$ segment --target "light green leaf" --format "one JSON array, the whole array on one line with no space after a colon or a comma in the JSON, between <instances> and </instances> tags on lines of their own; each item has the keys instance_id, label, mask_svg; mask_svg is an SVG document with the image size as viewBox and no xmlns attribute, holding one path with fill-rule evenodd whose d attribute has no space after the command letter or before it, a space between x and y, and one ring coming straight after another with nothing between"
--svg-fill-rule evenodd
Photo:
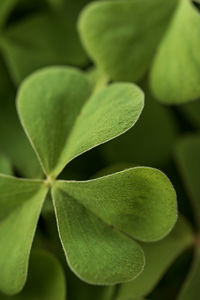
<instances>
[{"instance_id":1,"label":"light green leaf","mask_svg":"<svg viewBox=\"0 0 200 300\"><path fill-rule=\"evenodd\" d=\"M70 68L60 67L51 67L35 73L24 81L18 94L18 110L21 121L33 145L37 152L46 173L48 174L52 173L56 176L62 170L66 163L66 149L65 145L67 142L68 137L76 119L77 118L84 103L87 99L89 97L90 89L88 82L83 73Z\"/></svg>"},{"instance_id":2,"label":"light green leaf","mask_svg":"<svg viewBox=\"0 0 200 300\"><path fill-rule=\"evenodd\" d=\"M90 91L89 85L87 80L81 72L70 68L60 67L51 67L35 73L25 81L22 85L18 95L18 111L23 125L39 157L44 169L45 173L55 178L62 170L66 164L79 155L123 133L133 126L137 120L143 108L143 93L137 86L127 83L123 83L113 84L100 90L89 97Z\"/></svg>"},{"instance_id":3,"label":"light green leaf","mask_svg":"<svg viewBox=\"0 0 200 300\"><path fill-rule=\"evenodd\" d=\"M194 214L196 218L196 223L200 229L200 200L199 202L200 196L200 135L196 134L192 134L194 135L189 135L184 137L178 141L176 148L176 158L180 172L184 181L186 187L190 196L192 202Z\"/></svg>"},{"instance_id":4,"label":"light green leaf","mask_svg":"<svg viewBox=\"0 0 200 300\"><path fill-rule=\"evenodd\" d=\"M79 31L84 45L88 53L98 66L103 69L110 79L115 80L120 80L135 81L141 79L149 67L157 46L162 36L165 31L174 8L178 0L170 0L166 1L158 0L117 0L119 1L110 0L108 1L97 1L91 4L84 9L80 17L79 24Z\"/></svg>"},{"instance_id":5,"label":"light green leaf","mask_svg":"<svg viewBox=\"0 0 200 300\"><path fill-rule=\"evenodd\" d=\"M13 294L19 292L22 288L26 280L29 256L31 247L37 223L41 209L47 190L46 186L40 181L23 180L8 176L0 175L0 208L1 206L0 215L0 246L1 244L0 253L0 290L7 294Z\"/></svg>"},{"instance_id":6,"label":"light green leaf","mask_svg":"<svg viewBox=\"0 0 200 300\"><path fill-rule=\"evenodd\" d=\"M65 190L65 183L57 182L53 190L53 195L54 203L60 236L67 260L70 267L76 275L86 282L96 284L106 284L110 285L130 280L136 277L142 272L144 265L144 257L143 252L139 245L134 241L114 228L111 224L107 224L96 215L96 214L89 210L78 200L70 196Z\"/></svg>"},{"instance_id":7,"label":"light green leaf","mask_svg":"<svg viewBox=\"0 0 200 300\"><path fill-rule=\"evenodd\" d=\"M0 28L3 27L4 24L12 9L15 5L17 1L18 0L1 0L0 3Z\"/></svg>"},{"instance_id":8,"label":"light green leaf","mask_svg":"<svg viewBox=\"0 0 200 300\"><path fill-rule=\"evenodd\" d=\"M161 172L155 169L143 167L137 167L103 177L87 181L60 181L56 182L56 187L64 192L71 197L75 199L82 205L101 219L107 224L114 226L119 230L139 240L150 241L158 240L167 234L173 227L177 217L176 202L176 194L168 178Z\"/></svg>"},{"instance_id":9,"label":"light green leaf","mask_svg":"<svg viewBox=\"0 0 200 300\"><path fill-rule=\"evenodd\" d=\"M11 164L8 158L0 153L0 173L6 174L8 175L12 175L12 169Z\"/></svg>"},{"instance_id":10,"label":"light green leaf","mask_svg":"<svg viewBox=\"0 0 200 300\"><path fill-rule=\"evenodd\" d=\"M40 68L51 65L68 65L84 66L88 60L86 55L81 46L78 36L75 24L76 24L76 14L73 4L71 8L55 11L42 12L26 18L4 30L1 40L1 47L12 76L16 84L17 84L28 75L32 72Z\"/></svg>"},{"instance_id":11,"label":"light green leaf","mask_svg":"<svg viewBox=\"0 0 200 300\"><path fill-rule=\"evenodd\" d=\"M150 293L163 275L175 259L188 247L192 245L193 241L193 235L190 227L188 223L180 216L179 219L175 227L169 235L164 239L156 243L142 243L141 245L143 249L145 254L146 262L144 270L140 276L132 282L123 284L120 286L117 296L116 300L126 300L139 297L144 296Z\"/></svg>"},{"instance_id":12,"label":"light green leaf","mask_svg":"<svg viewBox=\"0 0 200 300\"><path fill-rule=\"evenodd\" d=\"M66 300L66 295L65 278L64 273L60 264L56 257L49 253L45 251L41 250L36 250L38 251L34 251L30 258L30 263L28 277L27 282L22 292L16 295L12 296L0 295L0 300L45 300Z\"/></svg>"},{"instance_id":13,"label":"light green leaf","mask_svg":"<svg viewBox=\"0 0 200 300\"><path fill-rule=\"evenodd\" d=\"M166 34L161 44L155 59L151 76L151 83L154 94L161 102L176 104L196 99L200 96L200 71L199 73L200 65L200 38L199 40L200 32L200 13L191 0L180 0L178 8Z\"/></svg>"},{"instance_id":14,"label":"light green leaf","mask_svg":"<svg viewBox=\"0 0 200 300\"><path fill-rule=\"evenodd\" d=\"M36 156L26 137L25 133L21 127L19 120L17 116L15 105L15 90L12 84L3 61L1 57L0 58L0 116L0 143L1 151L5 153L12 162L13 166L17 169L20 174L26 177L36 178L41 176L41 169Z\"/></svg>"},{"instance_id":15,"label":"light green leaf","mask_svg":"<svg viewBox=\"0 0 200 300\"><path fill-rule=\"evenodd\" d=\"M200 249L198 244L197 247L195 254L195 257L194 257L192 266L188 276L184 284L179 296L178 296L177 300L196 300L199 298L200 292L200 286L199 282L200 274ZM196 242L199 243L199 241Z\"/></svg>"}]
</instances>

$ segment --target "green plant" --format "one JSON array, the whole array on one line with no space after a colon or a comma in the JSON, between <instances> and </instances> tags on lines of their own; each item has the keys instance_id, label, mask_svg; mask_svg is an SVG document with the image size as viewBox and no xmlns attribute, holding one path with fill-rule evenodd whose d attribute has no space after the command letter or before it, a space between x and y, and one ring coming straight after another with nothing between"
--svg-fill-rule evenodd
<instances>
[{"instance_id":1,"label":"green plant","mask_svg":"<svg viewBox=\"0 0 200 300\"><path fill-rule=\"evenodd\" d=\"M1 0L0 5L0 299L29 300L145 300L198 300L200 292L199 284L200 256L199 238L200 220L199 191L200 143L199 131L200 125L200 56L199 45L200 23L200 0L170 0L165 2L158 0Z\"/></svg>"},{"instance_id":2,"label":"green plant","mask_svg":"<svg viewBox=\"0 0 200 300\"><path fill-rule=\"evenodd\" d=\"M80 277L89 282L99 284L113 284L133 279L144 269L144 256L139 244L126 235L148 242L160 239L170 231L176 219L176 198L175 193L168 179L158 170L141 167L129 169L112 175L84 182L72 181L61 181L56 179L66 164L79 155L102 143L114 138L132 127L137 120L143 108L143 95L141 90L135 86L127 83L115 83L92 94L87 78L80 72L73 69L61 67L39 71L24 81L18 93L17 106L19 115L24 129L36 153L46 177L44 180L27 180L1 175L0 180L1 219L0 240L4 247L0 252L0 265L2 270L0 284L1 289L7 293L16 293L22 288L26 279L29 254L38 218L46 195L50 187L57 220L59 233L68 262L73 271ZM101 269L99 265L99 257L101 257ZM9 263L5 260L9 254Z\"/></svg>"}]
</instances>

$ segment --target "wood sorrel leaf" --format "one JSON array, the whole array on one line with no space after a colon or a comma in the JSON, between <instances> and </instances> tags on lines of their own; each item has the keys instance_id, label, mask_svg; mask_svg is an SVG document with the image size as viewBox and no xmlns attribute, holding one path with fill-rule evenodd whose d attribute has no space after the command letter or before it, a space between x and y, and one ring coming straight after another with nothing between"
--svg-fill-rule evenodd
<instances>
[{"instance_id":1,"label":"wood sorrel leaf","mask_svg":"<svg viewBox=\"0 0 200 300\"><path fill-rule=\"evenodd\" d=\"M141 240L151 241L159 239L168 233L173 226L176 220L176 196L173 188L166 176L158 170L149 168L133 168L114 174L96 179L87 181L58 181L54 184L52 192L59 232L63 247L69 264L73 271L81 278L90 283L103 284L113 284L130 280L139 275L143 269L144 259L142 251L140 247L131 237L131 236Z\"/></svg>"},{"instance_id":2,"label":"wood sorrel leaf","mask_svg":"<svg viewBox=\"0 0 200 300\"><path fill-rule=\"evenodd\" d=\"M12 169L11 164L8 158L0 153L0 173L6 174L8 175L12 175Z\"/></svg>"},{"instance_id":3,"label":"wood sorrel leaf","mask_svg":"<svg viewBox=\"0 0 200 300\"><path fill-rule=\"evenodd\" d=\"M41 209L47 190L46 186L40 181L23 180L8 176L0 175L0 208L1 206L0 215L0 246L1 244L0 253L0 290L7 294L13 294L19 292L22 288L26 280L29 256L31 247L37 223Z\"/></svg>"},{"instance_id":4,"label":"wood sorrel leaf","mask_svg":"<svg viewBox=\"0 0 200 300\"><path fill-rule=\"evenodd\" d=\"M137 86L127 83L123 83L113 84L100 90L89 97L90 93L90 89L89 84L85 76L80 72L74 69L62 67L52 67L37 72L24 81L18 95L18 110L21 121L33 146L37 153L46 174L55 177L60 173L66 164L74 158L96 146L101 144L123 133L133 126L137 120L143 108L143 93Z\"/></svg>"},{"instance_id":5,"label":"wood sorrel leaf","mask_svg":"<svg viewBox=\"0 0 200 300\"><path fill-rule=\"evenodd\" d=\"M30 257L30 262L28 276L26 284L22 292L18 294L13 296L9 296L0 294L0 299L3 300L48 300L65 300L66 298L65 276L61 266L59 262L55 256L43 250L35 250Z\"/></svg>"},{"instance_id":6,"label":"wood sorrel leaf","mask_svg":"<svg viewBox=\"0 0 200 300\"><path fill-rule=\"evenodd\" d=\"M188 277L187 277L179 296L178 296L177 300L197 300L200 294L200 287L199 283L200 271L200 248L198 244L192 264ZM199 241L196 242L199 243Z\"/></svg>"},{"instance_id":7,"label":"wood sorrel leaf","mask_svg":"<svg viewBox=\"0 0 200 300\"><path fill-rule=\"evenodd\" d=\"M24 81L18 94L18 112L22 123L38 155L46 174L50 175L52 173L56 176L62 170L65 165L65 144L76 119L77 118L84 103L90 95L90 88L87 80L83 73L70 68L60 67L51 67L34 73L34 74Z\"/></svg>"},{"instance_id":8,"label":"wood sorrel leaf","mask_svg":"<svg viewBox=\"0 0 200 300\"><path fill-rule=\"evenodd\" d=\"M196 218L196 222L200 230L200 227L200 186L199 182L200 174L200 135L196 134L186 136L179 140L176 147L176 158L180 172L184 181L192 202L194 214Z\"/></svg>"},{"instance_id":9,"label":"wood sorrel leaf","mask_svg":"<svg viewBox=\"0 0 200 300\"><path fill-rule=\"evenodd\" d=\"M184 218L179 217L178 221L171 233L164 239L156 243L142 243L141 245L144 251L146 260L145 266L144 270L140 276L133 281L129 283L122 284L119 288L117 296L117 300L127 299L131 299L134 294L134 298L145 296L151 292L154 287L175 259L188 247L192 245L193 239L193 235L191 229L189 225Z\"/></svg>"},{"instance_id":10,"label":"wood sorrel leaf","mask_svg":"<svg viewBox=\"0 0 200 300\"><path fill-rule=\"evenodd\" d=\"M156 97L161 101L167 103L181 103L198 98L200 95L200 71L199 73L200 65L200 50L199 52L200 44L200 13L191 0L181 0L179 2L179 6L177 10L166 34L160 46L154 62L151 77L151 83L152 89Z\"/></svg>"},{"instance_id":11,"label":"wood sorrel leaf","mask_svg":"<svg viewBox=\"0 0 200 300\"><path fill-rule=\"evenodd\" d=\"M39 13L30 17L26 18L4 30L3 36L1 38L1 47L12 76L16 84L17 84L28 75L37 69L50 65L71 65L82 66L86 64L88 60L86 55L81 46L76 29L75 24L76 16L74 16L73 7L72 5L72 9L65 9L57 11L51 11Z\"/></svg>"},{"instance_id":12,"label":"wood sorrel leaf","mask_svg":"<svg viewBox=\"0 0 200 300\"><path fill-rule=\"evenodd\" d=\"M139 240L146 241L154 241L160 239L168 233L173 227L177 217L176 202L176 194L168 178L163 173L156 169L144 167L138 167L129 169L107 176L87 181L60 181L56 182L56 188L65 191L66 194L78 201L79 205L83 206L100 218L105 222L113 226L119 230Z\"/></svg>"},{"instance_id":13,"label":"wood sorrel leaf","mask_svg":"<svg viewBox=\"0 0 200 300\"><path fill-rule=\"evenodd\" d=\"M66 191L64 182L62 183L58 181L53 189L53 197L60 236L67 260L70 267L77 276L89 283L100 284L107 284L109 285L133 279L142 272L144 265L144 257L143 252L139 245L134 241L114 228L111 224L107 224L93 212L88 209L78 200L74 198Z\"/></svg>"},{"instance_id":14,"label":"wood sorrel leaf","mask_svg":"<svg viewBox=\"0 0 200 300\"><path fill-rule=\"evenodd\" d=\"M86 7L81 15L79 23L79 30L84 45L87 51L98 67L103 69L110 79L117 80L123 80L132 81L139 80L147 70L150 64L156 49L157 45L161 38L165 30L177 1L173 0L164 1L160 0L120 0L116 1L110 0L108 1L97 1Z\"/></svg>"}]
</instances>

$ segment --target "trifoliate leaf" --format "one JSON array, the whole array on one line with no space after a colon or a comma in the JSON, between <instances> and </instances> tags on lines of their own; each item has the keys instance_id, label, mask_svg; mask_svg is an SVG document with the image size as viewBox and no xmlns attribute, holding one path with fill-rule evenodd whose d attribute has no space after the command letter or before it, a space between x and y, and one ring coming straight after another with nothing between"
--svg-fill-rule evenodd
<instances>
[{"instance_id":1,"label":"trifoliate leaf","mask_svg":"<svg viewBox=\"0 0 200 300\"><path fill-rule=\"evenodd\" d=\"M130 280L136 277L142 272L144 265L144 258L143 251L137 243L116 229L110 224L106 223L94 213L88 209L78 200L69 195L65 188L65 183L57 182L55 188L53 188L53 196L57 219L60 236L69 266L77 276L89 283L98 284L110 285Z\"/></svg>"},{"instance_id":2,"label":"trifoliate leaf","mask_svg":"<svg viewBox=\"0 0 200 300\"><path fill-rule=\"evenodd\" d=\"M16 295L12 296L0 295L0 300L43 300L66 300L66 295L65 278L64 273L60 264L56 257L49 253L45 251L41 250L36 250L38 251L34 251L30 258L30 263L28 275L27 282L22 292Z\"/></svg>"},{"instance_id":3,"label":"trifoliate leaf","mask_svg":"<svg viewBox=\"0 0 200 300\"><path fill-rule=\"evenodd\" d=\"M131 282L120 285L117 296L117 300L126 300L143 296L149 294L172 263L183 251L193 243L193 235L190 227L186 220L180 217L175 227L169 235L164 239L158 242L154 243L142 243L141 245L144 251L146 260L144 271L142 273L138 278Z\"/></svg>"},{"instance_id":4,"label":"trifoliate leaf","mask_svg":"<svg viewBox=\"0 0 200 300\"><path fill-rule=\"evenodd\" d=\"M89 84L85 76L80 72L74 69L62 67L52 67L37 72L27 79L22 85L18 95L18 110L21 121L29 137L31 142L37 153L46 174L55 177L59 174L68 162L83 153L123 133L133 126L137 120L143 108L143 92L135 85L128 83L123 83L113 84L98 91L90 96L90 89Z\"/></svg>"},{"instance_id":5,"label":"trifoliate leaf","mask_svg":"<svg viewBox=\"0 0 200 300\"><path fill-rule=\"evenodd\" d=\"M56 188L61 190L74 199L78 201L79 205L83 206L107 224L109 224L121 231L137 239L147 241L152 241L160 239L170 231L174 225L177 213L176 208L176 194L168 178L161 172L155 169L142 167L135 167L137 168L128 169L118 173L103 177L87 181L60 181L56 182Z\"/></svg>"},{"instance_id":6,"label":"trifoliate leaf","mask_svg":"<svg viewBox=\"0 0 200 300\"><path fill-rule=\"evenodd\" d=\"M154 94L161 102L175 104L181 103L199 98L200 94L200 71L199 73L200 65L200 38L199 40L200 32L200 13L191 0L180 0L179 5L167 32L161 43L153 65L153 68L151 76L151 84Z\"/></svg>"},{"instance_id":7,"label":"trifoliate leaf","mask_svg":"<svg viewBox=\"0 0 200 300\"><path fill-rule=\"evenodd\" d=\"M110 79L115 80L122 80L133 81L140 80L149 67L157 46L167 26L174 8L178 0L170 0L166 1L158 0L117 0L119 1L110 0L108 1L96 1L85 8L80 16L79 27L80 34L84 45L88 53L98 66L103 69Z\"/></svg>"},{"instance_id":8,"label":"trifoliate leaf","mask_svg":"<svg viewBox=\"0 0 200 300\"><path fill-rule=\"evenodd\" d=\"M1 47L15 83L17 84L28 75L32 72L40 68L51 65L71 65L82 66L87 63L87 57L81 46L76 29L75 23L76 21L76 12L74 16L73 5L71 9L65 9L57 11L51 11L39 13L30 17L30 16L11 26L5 30L1 39Z\"/></svg>"},{"instance_id":9,"label":"trifoliate leaf","mask_svg":"<svg viewBox=\"0 0 200 300\"><path fill-rule=\"evenodd\" d=\"M178 141L176 149L176 158L181 175L183 179L191 200L194 210L194 214L196 218L196 222L200 229L200 200L199 202L200 196L200 180L199 182L200 174L200 135L196 134L192 134L194 135L189 135L184 137Z\"/></svg>"},{"instance_id":10,"label":"trifoliate leaf","mask_svg":"<svg viewBox=\"0 0 200 300\"><path fill-rule=\"evenodd\" d=\"M46 186L40 181L23 180L8 176L0 175L0 205L1 209L0 212L0 246L1 244L0 253L0 290L7 294L13 294L19 292L22 288L26 280L29 256L32 243L37 223L41 209L47 190Z\"/></svg>"}]
</instances>

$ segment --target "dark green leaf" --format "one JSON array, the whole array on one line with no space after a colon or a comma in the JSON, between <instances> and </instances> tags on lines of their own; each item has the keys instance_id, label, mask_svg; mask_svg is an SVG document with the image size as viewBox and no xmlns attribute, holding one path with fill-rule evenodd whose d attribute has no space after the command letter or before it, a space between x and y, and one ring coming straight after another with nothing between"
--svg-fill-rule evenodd
<instances>
[{"instance_id":1,"label":"dark green leaf","mask_svg":"<svg viewBox=\"0 0 200 300\"><path fill-rule=\"evenodd\" d=\"M199 202L200 196L200 180L199 182L200 174L200 136L196 134L192 134L194 135L189 135L180 139L178 143L176 149L176 158L180 172L184 181L186 187L190 196L194 210L194 214L196 217L196 222L200 229L200 200Z\"/></svg>"}]
</instances>

